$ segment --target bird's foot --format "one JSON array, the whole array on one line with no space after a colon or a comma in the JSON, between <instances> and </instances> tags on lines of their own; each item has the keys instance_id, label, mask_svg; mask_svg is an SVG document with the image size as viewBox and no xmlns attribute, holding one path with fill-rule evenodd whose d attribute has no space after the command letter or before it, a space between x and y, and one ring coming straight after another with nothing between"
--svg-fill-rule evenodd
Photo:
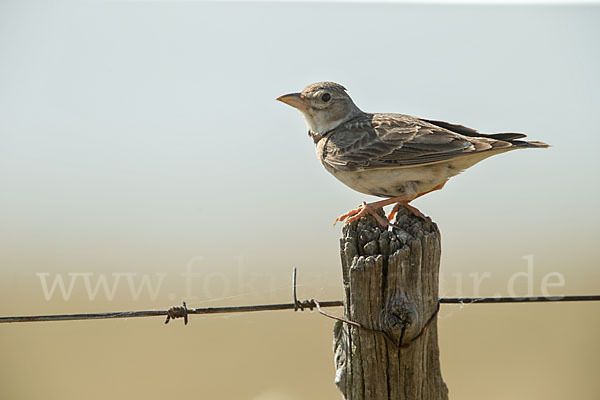
<instances>
[{"instance_id":1,"label":"bird's foot","mask_svg":"<svg viewBox=\"0 0 600 400\"><path fill-rule=\"evenodd\" d=\"M338 222L344 221L345 224L355 221L367 214L372 215L377 221L380 225L386 228L390 225L389 221L378 214L376 210L381 207L376 203L372 203L368 204L364 202L356 208L345 213L341 215L334 221L334 225Z\"/></svg>"},{"instance_id":2,"label":"bird's foot","mask_svg":"<svg viewBox=\"0 0 600 400\"><path fill-rule=\"evenodd\" d=\"M391 223L396 215L400 208L400 207L404 206L405 207L416 216L424 219L428 218L415 207L411 205L406 202L399 202L395 204L395 205L388 215L387 218L390 223Z\"/></svg>"}]
</instances>

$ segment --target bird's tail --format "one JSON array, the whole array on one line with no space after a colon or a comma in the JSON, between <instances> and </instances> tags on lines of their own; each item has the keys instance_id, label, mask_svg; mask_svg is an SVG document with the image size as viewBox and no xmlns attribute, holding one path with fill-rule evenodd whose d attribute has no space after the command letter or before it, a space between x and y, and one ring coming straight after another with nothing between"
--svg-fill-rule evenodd
<instances>
[{"instance_id":1,"label":"bird's tail","mask_svg":"<svg viewBox=\"0 0 600 400\"><path fill-rule=\"evenodd\" d=\"M489 138L506 142L510 143L512 146L522 148L547 148L551 146L546 143L539 141L533 141L519 140L526 137L526 135L522 133L497 133L493 134L479 134L483 137Z\"/></svg>"},{"instance_id":2,"label":"bird's tail","mask_svg":"<svg viewBox=\"0 0 600 400\"><path fill-rule=\"evenodd\" d=\"M430 120L424 120L424 121L462 135L464 136L482 138L487 138L507 142L515 147L528 148L546 148L551 146L547 144L539 141L532 141L518 140L526 137L526 135L522 133L503 133L485 134L464 126L450 123L444 121ZM500 142L498 147L503 147Z\"/></svg>"}]
</instances>

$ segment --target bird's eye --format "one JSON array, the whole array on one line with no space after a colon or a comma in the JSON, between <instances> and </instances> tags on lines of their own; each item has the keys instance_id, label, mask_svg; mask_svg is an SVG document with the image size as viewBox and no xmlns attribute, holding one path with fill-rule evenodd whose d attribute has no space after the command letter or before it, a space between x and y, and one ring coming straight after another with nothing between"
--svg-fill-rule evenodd
<instances>
[{"instance_id":1,"label":"bird's eye","mask_svg":"<svg viewBox=\"0 0 600 400\"><path fill-rule=\"evenodd\" d=\"M321 99L322 101L327 102L331 99L331 95L328 93L326 93L322 95Z\"/></svg>"}]
</instances>

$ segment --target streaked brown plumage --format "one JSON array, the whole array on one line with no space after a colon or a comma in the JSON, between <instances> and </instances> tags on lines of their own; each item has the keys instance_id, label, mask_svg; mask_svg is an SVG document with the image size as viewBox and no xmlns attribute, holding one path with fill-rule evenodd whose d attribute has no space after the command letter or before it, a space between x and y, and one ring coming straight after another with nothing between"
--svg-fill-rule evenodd
<instances>
[{"instance_id":1,"label":"streaked brown plumage","mask_svg":"<svg viewBox=\"0 0 600 400\"><path fill-rule=\"evenodd\" d=\"M343 215L337 219L351 221L382 206L395 203L406 204L424 194L442 188L448 179L484 159L493 155L520 148L532 148L549 147L545 143L519 140L527 136L521 133L482 134L470 128L441 121L427 120L401 114L373 114L363 112L355 105L343 86L332 82L320 82L308 86L300 93L294 93L282 96L277 99L300 110L306 120L310 135L315 142L319 159L326 169L346 185L362 193L388 198L382 201L369 204L364 203L358 208ZM386 225L388 221L379 221Z\"/></svg>"}]
</instances>

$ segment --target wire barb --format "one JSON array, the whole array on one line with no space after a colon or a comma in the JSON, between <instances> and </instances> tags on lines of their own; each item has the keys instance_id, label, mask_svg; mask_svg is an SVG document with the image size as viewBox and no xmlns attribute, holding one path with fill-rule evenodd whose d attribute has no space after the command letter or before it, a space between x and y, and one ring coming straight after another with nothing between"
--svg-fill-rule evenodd
<instances>
[{"instance_id":1,"label":"wire barb","mask_svg":"<svg viewBox=\"0 0 600 400\"><path fill-rule=\"evenodd\" d=\"M293 277L292 281L293 291L293 297L294 311L304 311L305 308L309 308L312 311L316 304L315 300L308 300L300 301L297 299L296 280L296 274L297 270L295 266L293 269Z\"/></svg>"},{"instance_id":2,"label":"wire barb","mask_svg":"<svg viewBox=\"0 0 600 400\"><path fill-rule=\"evenodd\" d=\"M184 320L184 325L188 325L188 311L187 306L185 301L183 301L183 305L181 306L173 306L167 310L167 315L166 319L164 323L167 324L169 323L170 319L183 318Z\"/></svg>"},{"instance_id":3,"label":"wire barb","mask_svg":"<svg viewBox=\"0 0 600 400\"><path fill-rule=\"evenodd\" d=\"M296 283L296 277L297 271L296 267L293 267L293 278L292 276L293 294L294 310L295 312L299 309L300 305L297 298ZM302 311L304 310L302 309L301 309Z\"/></svg>"}]
</instances>

